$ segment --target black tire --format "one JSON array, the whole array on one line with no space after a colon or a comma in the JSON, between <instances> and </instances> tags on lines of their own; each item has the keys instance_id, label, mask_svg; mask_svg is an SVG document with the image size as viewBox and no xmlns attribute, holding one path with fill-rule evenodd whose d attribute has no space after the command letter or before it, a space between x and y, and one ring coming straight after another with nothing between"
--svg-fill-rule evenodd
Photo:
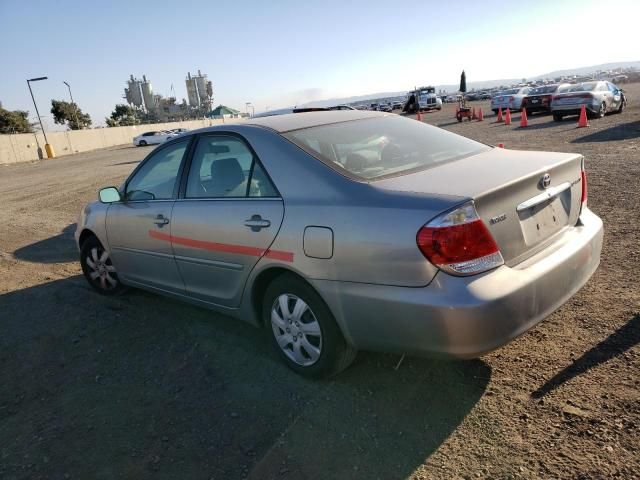
<instances>
[{"instance_id":1,"label":"black tire","mask_svg":"<svg viewBox=\"0 0 640 480\"><path fill-rule=\"evenodd\" d=\"M144 140L140 140L138 145L141 146L146 146L147 144L148 143Z\"/></svg>"},{"instance_id":2,"label":"black tire","mask_svg":"<svg viewBox=\"0 0 640 480\"><path fill-rule=\"evenodd\" d=\"M616 111L616 113L620 114L624 112L623 111L626 105L626 99L623 97L620 104L619 108Z\"/></svg>"},{"instance_id":3,"label":"black tire","mask_svg":"<svg viewBox=\"0 0 640 480\"><path fill-rule=\"evenodd\" d=\"M102 257L106 250L95 236L91 236L81 245L80 260L83 273L90 286L99 293L103 295L115 295L122 292L124 288L118 277L107 251L106 257Z\"/></svg>"},{"instance_id":4,"label":"black tire","mask_svg":"<svg viewBox=\"0 0 640 480\"><path fill-rule=\"evenodd\" d=\"M496 115L497 115L499 110L497 109L492 109L493 113Z\"/></svg>"},{"instance_id":5,"label":"black tire","mask_svg":"<svg viewBox=\"0 0 640 480\"><path fill-rule=\"evenodd\" d=\"M558 113L553 113L553 120L557 122L561 122L563 119L563 115Z\"/></svg>"},{"instance_id":6,"label":"black tire","mask_svg":"<svg viewBox=\"0 0 640 480\"><path fill-rule=\"evenodd\" d=\"M601 105L599 110L596 115L597 118L604 118L607 112L607 107L605 102L603 101Z\"/></svg>"},{"instance_id":7,"label":"black tire","mask_svg":"<svg viewBox=\"0 0 640 480\"><path fill-rule=\"evenodd\" d=\"M332 376L346 369L356 357L357 351L346 342L329 308L311 286L292 274L284 274L275 278L267 288L264 297L262 307L262 317L273 346L278 354L289 367L297 373L304 376L314 378L322 378ZM321 334L320 353L316 361L309 365L301 365L290 358L284 350L293 351L293 343L286 345L283 350L279 345L274 330L278 329L284 335L284 331L278 326L272 326L272 308L279 308L276 304L282 295L290 295L304 301L308 306L313 319L319 324Z\"/></svg>"}]
</instances>

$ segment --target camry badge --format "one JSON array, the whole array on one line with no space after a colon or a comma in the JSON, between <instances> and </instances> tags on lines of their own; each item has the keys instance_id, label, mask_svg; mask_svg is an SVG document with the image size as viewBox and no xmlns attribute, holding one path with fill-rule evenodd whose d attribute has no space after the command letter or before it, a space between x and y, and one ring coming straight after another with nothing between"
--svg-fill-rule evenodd
<instances>
[{"instance_id":1,"label":"camry badge","mask_svg":"<svg viewBox=\"0 0 640 480\"><path fill-rule=\"evenodd\" d=\"M545 189L546 189L550 186L551 182L551 179L550 174L546 173L545 173L541 179L540 182L540 186Z\"/></svg>"}]
</instances>

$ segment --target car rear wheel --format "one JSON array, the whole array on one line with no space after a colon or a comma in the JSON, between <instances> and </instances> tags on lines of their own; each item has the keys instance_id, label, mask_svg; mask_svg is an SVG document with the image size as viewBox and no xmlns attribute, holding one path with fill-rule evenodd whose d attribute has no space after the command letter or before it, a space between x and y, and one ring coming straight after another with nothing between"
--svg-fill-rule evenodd
<instances>
[{"instance_id":1,"label":"car rear wheel","mask_svg":"<svg viewBox=\"0 0 640 480\"><path fill-rule=\"evenodd\" d=\"M119 279L115 268L112 263L109 252L105 250L99 240L95 237L90 237L81 245L80 261L83 273L87 281L95 290L104 295L114 295L121 292L124 288Z\"/></svg>"},{"instance_id":2,"label":"car rear wheel","mask_svg":"<svg viewBox=\"0 0 640 480\"><path fill-rule=\"evenodd\" d=\"M602 118L606 115L607 111L607 107L605 102L602 102L602 103L599 110L597 114L597 117Z\"/></svg>"},{"instance_id":3,"label":"car rear wheel","mask_svg":"<svg viewBox=\"0 0 640 480\"><path fill-rule=\"evenodd\" d=\"M553 113L553 120L557 122L561 122L563 119L563 114Z\"/></svg>"},{"instance_id":4,"label":"car rear wheel","mask_svg":"<svg viewBox=\"0 0 640 480\"><path fill-rule=\"evenodd\" d=\"M140 140L138 145L141 146L146 146L147 144L148 143L144 140Z\"/></svg>"},{"instance_id":5,"label":"car rear wheel","mask_svg":"<svg viewBox=\"0 0 640 480\"><path fill-rule=\"evenodd\" d=\"M310 377L327 377L338 373L348 367L356 357L356 350L347 344L334 318L329 309L317 293L305 282L292 275L285 274L276 278L268 287L265 293L262 311L264 323L268 328L273 346L287 365L299 374Z\"/></svg>"}]
</instances>

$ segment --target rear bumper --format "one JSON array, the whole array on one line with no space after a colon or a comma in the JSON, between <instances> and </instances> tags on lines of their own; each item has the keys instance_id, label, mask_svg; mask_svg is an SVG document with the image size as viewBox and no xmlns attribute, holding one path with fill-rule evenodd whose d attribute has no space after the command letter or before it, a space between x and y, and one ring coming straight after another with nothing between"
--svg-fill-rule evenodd
<instances>
[{"instance_id":1,"label":"rear bumper","mask_svg":"<svg viewBox=\"0 0 640 480\"><path fill-rule=\"evenodd\" d=\"M473 358L500 347L533 327L560 307L586 283L598 267L603 237L603 225L599 217L587 209L581 214L582 225L571 229L552 245L520 265L512 268L504 266L484 274L470 277L455 277L439 272L428 287L418 288L397 287L357 283L322 281L312 281L331 309L349 342L358 349L424 355L434 355L461 358Z\"/></svg>"},{"instance_id":2,"label":"rear bumper","mask_svg":"<svg viewBox=\"0 0 640 480\"><path fill-rule=\"evenodd\" d=\"M525 104L524 109L525 107L528 112L538 112L542 111L547 112L551 111L550 107L548 105L542 104L537 104L533 105L529 104Z\"/></svg>"},{"instance_id":3,"label":"rear bumper","mask_svg":"<svg viewBox=\"0 0 640 480\"><path fill-rule=\"evenodd\" d=\"M553 105L551 108L552 113L560 113L564 115L579 115L583 106L586 107L586 110L592 113L597 113L599 108L599 104L595 105L595 106L590 103L586 103L582 104L560 105Z\"/></svg>"}]
</instances>

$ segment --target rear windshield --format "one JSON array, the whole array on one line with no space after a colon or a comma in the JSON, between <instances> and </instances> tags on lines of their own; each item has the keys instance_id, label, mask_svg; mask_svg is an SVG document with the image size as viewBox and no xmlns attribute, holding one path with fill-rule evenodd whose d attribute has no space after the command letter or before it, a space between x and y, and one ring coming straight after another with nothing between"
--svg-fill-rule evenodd
<instances>
[{"instance_id":1,"label":"rear windshield","mask_svg":"<svg viewBox=\"0 0 640 480\"><path fill-rule=\"evenodd\" d=\"M395 115L387 116L320 126L286 132L284 136L329 166L342 173L364 180L372 180L416 171L490 150L488 146L458 135L420 122Z\"/></svg>"},{"instance_id":2,"label":"rear windshield","mask_svg":"<svg viewBox=\"0 0 640 480\"><path fill-rule=\"evenodd\" d=\"M558 87L557 85L547 85L549 86L544 86L538 87L534 89L529 93L531 94L541 94L554 93Z\"/></svg>"},{"instance_id":3,"label":"rear windshield","mask_svg":"<svg viewBox=\"0 0 640 480\"><path fill-rule=\"evenodd\" d=\"M575 85L571 86L568 90L568 92L572 92L591 91L595 89L598 84L598 82L584 82L586 83L582 83Z\"/></svg>"}]
</instances>

